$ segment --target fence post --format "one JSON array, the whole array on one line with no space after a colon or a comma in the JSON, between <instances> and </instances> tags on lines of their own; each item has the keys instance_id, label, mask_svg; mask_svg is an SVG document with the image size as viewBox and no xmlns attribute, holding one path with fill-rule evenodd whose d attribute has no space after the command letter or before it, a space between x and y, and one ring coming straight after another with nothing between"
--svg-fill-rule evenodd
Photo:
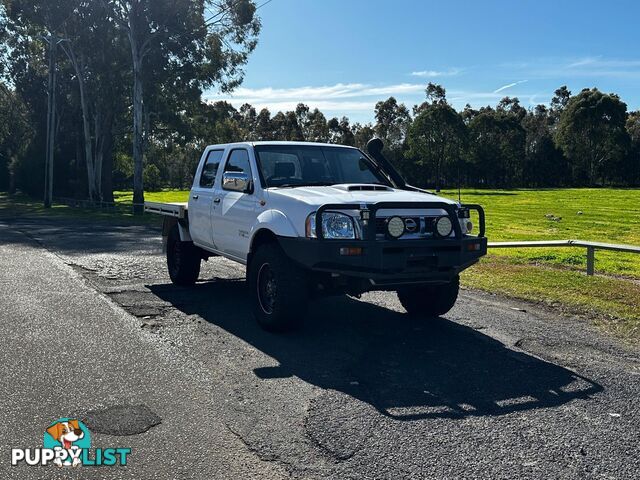
<instances>
[{"instance_id":1,"label":"fence post","mask_svg":"<svg viewBox=\"0 0 640 480\"><path fill-rule=\"evenodd\" d=\"M595 253L595 248L591 246L587 246L587 275L591 276L594 275Z\"/></svg>"}]
</instances>

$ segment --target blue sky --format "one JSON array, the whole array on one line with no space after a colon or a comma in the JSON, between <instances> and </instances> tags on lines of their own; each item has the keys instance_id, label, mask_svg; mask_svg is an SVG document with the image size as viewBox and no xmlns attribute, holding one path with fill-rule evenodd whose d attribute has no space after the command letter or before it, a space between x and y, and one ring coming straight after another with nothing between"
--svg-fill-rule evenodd
<instances>
[{"instance_id":1,"label":"blue sky","mask_svg":"<svg viewBox=\"0 0 640 480\"><path fill-rule=\"evenodd\" d=\"M300 101L319 108L329 117L346 115L354 121L371 122L375 103L392 95L410 107L424 99L424 88L429 81L443 84L451 103L460 110L467 102L476 107L495 103L504 96L517 96L526 107L549 102L555 88L566 84L574 93L585 87L595 86L604 91L618 93L631 110L640 108L640 40L638 33L640 1L611 1L513 0L509 1L329 0L273 0L259 9L263 24L259 44L248 62L244 84L231 95L209 91L205 96L211 99L225 99L238 106L247 101L259 108L267 107L273 112L291 109Z\"/></svg>"}]
</instances>

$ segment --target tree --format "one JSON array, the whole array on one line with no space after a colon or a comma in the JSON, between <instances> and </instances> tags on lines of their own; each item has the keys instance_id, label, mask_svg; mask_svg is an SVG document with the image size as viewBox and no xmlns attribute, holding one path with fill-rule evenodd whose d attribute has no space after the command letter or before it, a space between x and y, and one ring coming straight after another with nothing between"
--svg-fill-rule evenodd
<instances>
[{"instance_id":1,"label":"tree","mask_svg":"<svg viewBox=\"0 0 640 480\"><path fill-rule=\"evenodd\" d=\"M427 168L432 172L435 183L436 191L440 190L444 167L454 166L454 170L457 174L462 151L466 142L467 132L461 117L446 101L445 92L443 88L430 83L427 92L428 100L421 105L417 110L419 112L408 129L407 142L409 149L407 153L417 164ZM424 184L428 182L424 175L419 180ZM430 94L430 90L438 92Z\"/></svg>"},{"instance_id":2,"label":"tree","mask_svg":"<svg viewBox=\"0 0 640 480\"><path fill-rule=\"evenodd\" d=\"M363 125L359 123L355 123L352 127L354 138L354 145L362 150L366 150L366 146L369 140L371 140L375 135L374 127L370 124Z\"/></svg>"},{"instance_id":3,"label":"tree","mask_svg":"<svg viewBox=\"0 0 640 480\"><path fill-rule=\"evenodd\" d=\"M557 143L572 164L574 181L582 185L595 185L598 178L603 184L611 177L613 172L626 155L630 140L625 126L626 118L626 105L615 94L605 94L595 88L583 90L568 101L560 116L555 138Z\"/></svg>"},{"instance_id":4,"label":"tree","mask_svg":"<svg viewBox=\"0 0 640 480\"><path fill-rule=\"evenodd\" d=\"M404 154L407 131L411 122L411 118L408 110L404 104L399 104L393 96L386 100L376 103L374 111L376 122L374 126L375 135L383 140L384 144L384 152L388 159L404 173L408 173L410 169L406 168Z\"/></svg>"},{"instance_id":5,"label":"tree","mask_svg":"<svg viewBox=\"0 0 640 480\"><path fill-rule=\"evenodd\" d=\"M9 89L4 83L0 82L0 190L9 190L12 194L15 190L15 165L19 157L27 150L33 135L26 107L16 92Z\"/></svg>"},{"instance_id":6,"label":"tree","mask_svg":"<svg viewBox=\"0 0 640 480\"><path fill-rule=\"evenodd\" d=\"M571 97L571 92L565 85L555 90L554 95L551 101L551 109L550 111L553 122L555 125L559 121L560 115L567 105Z\"/></svg>"},{"instance_id":7,"label":"tree","mask_svg":"<svg viewBox=\"0 0 640 480\"><path fill-rule=\"evenodd\" d=\"M153 77L156 86L181 80L180 85L197 89L218 83L224 90L231 90L242 82L242 71L240 67L246 63L249 54L256 46L260 23L255 14L256 6L252 0L221 0L217 2L182 0L102 0L119 28L125 32L130 47L133 77L133 121L134 203L140 213L144 202L143 177L144 134L149 134L151 120L149 111L145 112L145 98L148 103L153 103L154 98L145 97L145 86L151 84L148 80ZM211 17L205 18L205 11L210 12Z\"/></svg>"},{"instance_id":8,"label":"tree","mask_svg":"<svg viewBox=\"0 0 640 480\"><path fill-rule=\"evenodd\" d=\"M623 184L631 184L636 186L640 184L640 110L638 111L630 112L626 122L626 128L630 138L630 147L628 153L624 170L625 170L627 182L623 182Z\"/></svg>"},{"instance_id":9,"label":"tree","mask_svg":"<svg viewBox=\"0 0 640 480\"><path fill-rule=\"evenodd\" d=\"M524 130L514 115L487 108L482 110L469 123L469 148L468 153L472 171L471 175L477 186L510 188L520 183L522 176L522 160L524 156L526 136Z\"/></svg>"},{"instance_id":10,"label":"tree","mask_svg":"<svg viewBox=\"0 0 640 480\"><path fill-rule=\"evenodd\" d=\"M340 120L338 118L334 117L328 121L327 125L329 130L329 136L330 134L329 142L344 145L355 146L355 137L349 122L348 118L343 116Z\"/></svg>"},{"instance_id":11,"label":"tree","mask_svg":"<svg viewBox=\"0 0 640 480\"><path fill-rule=\"evenodd\" d=\"M561 152L555 145L551 128L554 121L550 109L543 105L537 105L533 111L527 112L521 123L526 133L525 154L523 170L523 179L524 185L533 187L558 186L568 183L568 171L566 160Z\"/></svg>"},{"instance_id":12,"label":"tree","mask_svg":"<svg viewBox=\"0 0 640 480\"><path fill-rule=\"evenodd\" d=\"M374 128L376 135L385 142L385 147L392 152L396 152L400 151L405 140L408 127L411 120L408 110L404 104L399 104L393 96L386 100L376 103L374 111L376 122Z\"/></svg>"}]
</instances>

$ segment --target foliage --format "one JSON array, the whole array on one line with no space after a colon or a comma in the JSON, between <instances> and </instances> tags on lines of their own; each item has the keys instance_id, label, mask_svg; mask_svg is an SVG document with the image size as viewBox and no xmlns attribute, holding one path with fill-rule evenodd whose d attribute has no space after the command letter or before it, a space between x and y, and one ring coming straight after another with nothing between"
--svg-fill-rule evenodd
<instances>
[{"instance_id":1,"label":"foliage","mask_svg":"<svg viewBox=\"0 0 640 480\"><path fill-rule=\"evenodd\" d=\"M238 108L226 102L204 102L202 92L212 86L228 92L242 83L243 68L256 44L261 25L253 0L57 0L0 0L0 89L4 94L0 130L0 189L15 187L41 196L43 170L46 134L48 51L42 36L59 40L57 64L54 195L111 200L113 190L134 187L137 204L143 199L144 176L143 165L154 166L160 175L154 187L187 188L200 155L205 145L248 140L283 140L325 142L363 147L375 135L385 141L385 153L413 185L430 188L450 187L459 184L478 187L640 186L640 112L628 112L619 97L592 88L574 95L565 87L558 88L550 104L524 108L517 98L505 97L495 107L465 108L458 113L448 102L445 87L430 82L426 87L424 101L410 109L393 97L375 103L373 123L351 123L348 117L328 118L320 110L301 103L289 111L272 112L246 104Z\"/></svg>"},{"instance_id":2,"label":"foliage","mask_svg":"<svg viewBox=\"0 0 640 480\"><path fill-rule=\"evenodd\" d=\"M147 187L147 190L152 192L161 190L161 180L160 171L157 166L151 164L144 167L143 173L144 183Z\"/></svg>"},{"instance_id":3,"label":"foliage","mask_svg":"<svg viewBox=\"0 0 640 480\"><path fill-rule=\"evenodd\" d=\"M628 150L629 135L625 128L627 117L626 106L617 95L603 93L596 89L584 89L577 95L569 99L560 116L556 137L557 144L571 162L574 180L580 184L593 185L599 178L603 184L615 177L615 172L620 170L620 166Z\"/></svg>"},{"instance_id":4,"label":"foliage","mask_svg":"<svg viewBox=\"0 0 640 480\"><path fill-rule=\"evenodd\" d=\"M444 170L449 174L445 175L451 178L457 172L467 140L467 128L461 117L446 101L444 88L430 83L427 89L427 96L429 100L416 109L417 115L409 127L407 137L408 150L406 155L413 159L415 163L423 167L419 171L422 176L411 180L421 184L433 183L439 191Z\"/></svg>"}]
</instances>

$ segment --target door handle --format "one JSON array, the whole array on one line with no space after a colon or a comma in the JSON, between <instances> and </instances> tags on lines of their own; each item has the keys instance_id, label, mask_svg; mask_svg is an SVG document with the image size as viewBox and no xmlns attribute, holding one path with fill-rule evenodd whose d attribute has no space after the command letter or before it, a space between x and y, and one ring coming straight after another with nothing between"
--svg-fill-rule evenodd
<instances>
[{"instance_id":1,"label":"door handle","mask_svg":"<svg viewBox=\"0 0 640 480\"><path fill-rule=\"evenodd\" d=\"M219 198L215 198L214 201L214 203L218 204L219 202L220 204L221 199Z\"/></svg>"},{"instance_id":2,"label":"door handle","mask_svg":"<svg viewBox=\"0 0 640 480\"><path fill-rule=\"evenodd\" d=\"M192 195L192 197L195 201L196 200L199 198L199 195L195 194L196 195Z\"/></svg>"}]
</instances>

